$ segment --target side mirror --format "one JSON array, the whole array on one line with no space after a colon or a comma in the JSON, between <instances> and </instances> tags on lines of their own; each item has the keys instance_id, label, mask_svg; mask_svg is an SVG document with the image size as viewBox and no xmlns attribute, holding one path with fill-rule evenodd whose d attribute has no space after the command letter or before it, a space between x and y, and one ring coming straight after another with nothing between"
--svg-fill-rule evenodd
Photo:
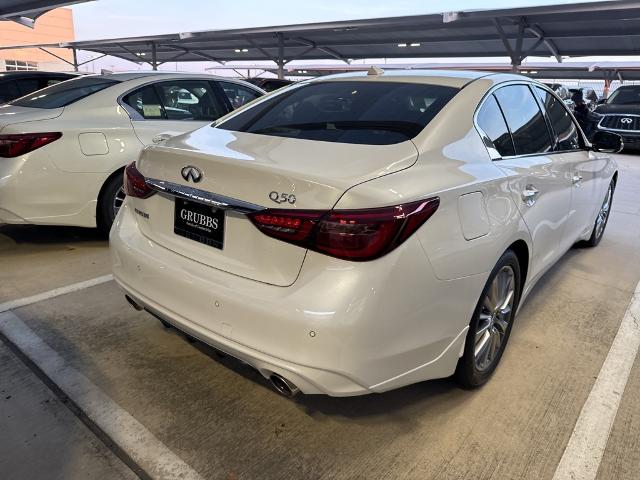
<instances>
[{"instance_id":1,"label":"side mirror","mask_svg":"<svg viewBox=\"0 0 640 480\"><path fill-rule=\"evenodd\" d=\"M605 104L607 100L606 98L601 98L599 99L598 99L596 103L599 105Z\"/></svg>"},{"instance_id":2,"label":"side mirror","mask_svg":"<svg viewBox=\"0 0 640 480\"><path fill-rule=\"evenodd\" d=\"M621 136L612 132L600 131L595 132L591 141L592 147L593 150L605 153L619 153L624 147L623 141Z\"/></svg>"}]
</instances>

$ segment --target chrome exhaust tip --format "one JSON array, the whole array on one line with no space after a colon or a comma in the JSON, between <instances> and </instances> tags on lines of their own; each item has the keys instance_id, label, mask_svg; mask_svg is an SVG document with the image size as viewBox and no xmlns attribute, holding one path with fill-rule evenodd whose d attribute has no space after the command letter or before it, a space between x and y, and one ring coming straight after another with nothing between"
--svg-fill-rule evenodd
<instances>
[{"instance_id":1,"label":"chrome exhaust tip","mask_svg":"<svg viewBox=\"0 0 640 480\"><path fill-rule=\"evenodd\" d=\"M138 311L142 311L144 308L135 302L130 296L125 294L125 297L127 301L134 309Z\"/></svg>"},{"instance_id":2,"label":"chrome exhaust tip","mask_svg":"<svg viewBox=\"0 0 640 480\"><path fill-rule=\"evenodd\" d=\"M281 376L277 374L273 373L269 378L272 385L276 391L285 396L291 398L298 394L300 390L292 383Z\"/></svg>"}]
</instances>

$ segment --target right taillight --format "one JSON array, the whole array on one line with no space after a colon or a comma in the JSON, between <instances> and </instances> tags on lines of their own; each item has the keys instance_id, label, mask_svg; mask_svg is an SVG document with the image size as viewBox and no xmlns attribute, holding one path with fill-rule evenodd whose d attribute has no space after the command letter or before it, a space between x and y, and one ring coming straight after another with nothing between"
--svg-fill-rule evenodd
<instances>
[{"instance_id":1,"label":"right taillight","mask_svg":"<svg viewBox=\"0 0 640 480\"><path fill-rule=\"evenodd\" d=\"M389 207L366 209L321 211L317 210L289 210L269 209L250 214L249 219L266 235L306 248L335 257L355 261L366 261L381 257L394 249L402 243L422 225L439 207L439 198L435 197L427 199Z\"/></svg>"},{"instance_id":2,"label":"right taillight","mask_svg":"<svg viewBox=\"0 0 640 480\"><path fill-rule=\"evenodd\" d=\"M154 190L147 185L145 177L137 168L135 162L133 162L125 168L123 181L125 194L132 197L145 199L153 194Z\"/></svg>"}]
</instances>

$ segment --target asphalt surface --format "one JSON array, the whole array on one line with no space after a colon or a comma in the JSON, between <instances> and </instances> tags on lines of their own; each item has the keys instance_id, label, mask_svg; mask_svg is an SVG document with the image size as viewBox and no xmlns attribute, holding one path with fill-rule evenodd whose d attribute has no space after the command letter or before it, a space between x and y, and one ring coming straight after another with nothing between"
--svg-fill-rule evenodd
<instances>
[{"instance_id":1,"label":"asphalt surface","mask_svg":"<svg viewBox=\"0 0 640 480\"><path fill-rule=\"evenodd\" d=\"M288 400L275 393L258 374L198 344L192 344L145 313L133 311L113 281L15 309L13 313L40 338L205 479L378 479L552 479L640 278L640 156L619 155L620 178L606 235L597 249L573 248L540 282L520 311L502 362L491 381L480 390L464 391L448 380L426 382L383 394L349 398L310 396ZM62 228L0 226L0 303L24 297L109 273L108 245L92 231ZM22 423L27 434L40 422L52 422L50 412L41 413L40 397L60 402L13 351L0 344L0 432L11 431L11 436L0 435L0 477L25 479L15 472L32 457L46 470L45 452L65 448L55 436L45 437L37 447L17 441ZM640 477L640 359L636 358L598 471L593 474L598 480L634 480ZM91 458L98 478L128 478L126 468L77 417L60 403L55 419L62 427L81 431L68 443L69 449L50 460L67 466L67 478L91 478L80 459ZM6 388L19 390L31 385L21 395L36 400L21 402L22 421L4 418L12 411L4 399Z\"/></svg>"}]
</instances>

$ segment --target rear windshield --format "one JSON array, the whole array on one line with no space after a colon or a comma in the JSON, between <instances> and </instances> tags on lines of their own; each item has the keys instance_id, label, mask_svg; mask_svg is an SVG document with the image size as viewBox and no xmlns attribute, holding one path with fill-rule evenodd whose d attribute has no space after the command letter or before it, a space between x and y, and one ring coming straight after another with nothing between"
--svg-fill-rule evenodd
<instances>
[{"instance_id":1,"label":"rear windshield","mask_svg":"<svg viewBox=\"0 0 640 480\"><path fill-rule=\"evenodd\" d=\"M261 102L219 124L216 128L242 132L301 139L342 143L383 145L398 143L413 138L422 130L460 89L436 85L390 82L334 81L330 82L316 82L300 86Z\"/></svg>"},{"instance_id":2,"label":"rear windshield","mask_svg":"<svg viewBox=\"0 0 640 480\"><path fill-rule=\"evenodd\" d=\"M66 106L117 83L116 81L103 78L87 77L83 77L59 83L52 86L35 92L10 102L11 105L26 107L50 109L62 107Z\"/></svg>"}]
</instances>

